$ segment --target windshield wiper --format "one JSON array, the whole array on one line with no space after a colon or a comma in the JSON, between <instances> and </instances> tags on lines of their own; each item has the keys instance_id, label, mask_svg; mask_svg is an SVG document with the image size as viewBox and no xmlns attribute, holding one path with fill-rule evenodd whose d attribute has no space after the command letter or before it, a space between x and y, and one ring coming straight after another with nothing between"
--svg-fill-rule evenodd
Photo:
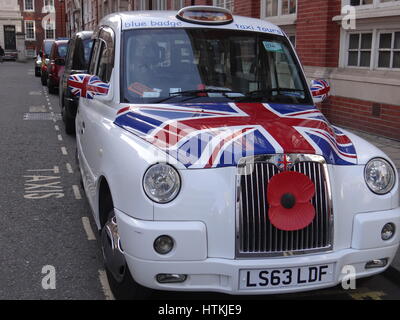
<instances>
[{"instance_id":1,"label":"windshield wiper","mask_svg":"<svg viewBox=\"0 0 400 320\"><path fill-rule=\"evenodd\" d=\"M244 94L240 92L234 92L229 89L213 89L209 88L211 89L205 89L191 90L174 92L169 94L170 96L157 101L156 103L161 103L167 101L168 101L177 97L182 96L189 97L183 101L185 101L196 98L201 97L208 96L205 94L212 93L219 93L223 95L224 97L229 98L233 98L229 96L230 94L235 95L239 94L243 96L244 96Z\"/></svg>"},{"instance_id":2,"label":"windshield wiper","mask_svg":"<svg viewBox=\"0 0 400 320\"><path fill-rule=\"evenodd\" d=\"M250 91L244 94L244 97L239 97L238 99L240 100L253 99L257 100L262 99L268 99L275 98L281 96L288 97L292 95L284 93L302 93L304 94L300 97L302 98L306 97L305 96L305 91L301 89L285 88L272 88L268 89L262 89L258 90ZM300 96L293 96L295 97L299 97ZM277 94L272 94L276 92Z\"/></svg>"}]
</instances>

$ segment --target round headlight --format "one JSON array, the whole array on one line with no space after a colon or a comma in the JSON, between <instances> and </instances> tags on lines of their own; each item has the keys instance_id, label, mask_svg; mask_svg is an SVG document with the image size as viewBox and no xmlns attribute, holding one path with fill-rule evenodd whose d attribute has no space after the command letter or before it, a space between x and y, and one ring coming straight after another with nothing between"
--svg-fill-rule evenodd
<instances>
[{"instance_id":1,"label":"round headlight","mask_svg":"<svg viewBox=\"0 0 400 320\"><path fill-rule=\"evenodd\" d=\"M180 178L178 173L176 169L171 166L167 164L155 164L149 168L146 172L144 176L143 183L144 190L147 196L153 201L159 203L166 203L172 201L176 197L179 192L180 188Z\"/></svg>"},{"instance_id":2,"label":"round headlight","mask_svg":"<svg viewBox=\"0 0 400 320\"><path fill-rule=\"evenodd\" d=\"M366 183L371 191L377 194L382 195L387 193L391 191L395 184L395 172L393 168L388 161L380 158L375 158L368 162L365 168L365 179Z\"/></svg>"}]
</instances>

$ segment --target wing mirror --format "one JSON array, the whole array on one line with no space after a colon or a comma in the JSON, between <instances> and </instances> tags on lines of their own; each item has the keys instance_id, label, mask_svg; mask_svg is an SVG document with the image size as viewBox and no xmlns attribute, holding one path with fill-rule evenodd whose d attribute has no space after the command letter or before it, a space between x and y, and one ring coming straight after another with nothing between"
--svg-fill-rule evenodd
<instances>
[{"instance_id":1,"label":"wing mirror","mask_svg":"<svg viewBox=\"0 0 400 320\"><path fill-rule=\"evenodd\" d=\"M74 74L69 77L68 82L68 87L73 96L89 99L95 99L103 101L108 101L112 100L112 92L110 89L110 84L104 82L100 80L97 76L86 74Z\"/></svg>"},{"instance_id":2,"label":"wing mirror","mask_svg":"<svg viewBox=\"0 0 400 320\"><path fill-rule=\"evenodd\" d=\"M329 95L330 91L330 87L329 82L323 79L316 79L311 81L310 88L312 95L314 103L320 103L327 99Z\"/></svg>"}]
</instances>

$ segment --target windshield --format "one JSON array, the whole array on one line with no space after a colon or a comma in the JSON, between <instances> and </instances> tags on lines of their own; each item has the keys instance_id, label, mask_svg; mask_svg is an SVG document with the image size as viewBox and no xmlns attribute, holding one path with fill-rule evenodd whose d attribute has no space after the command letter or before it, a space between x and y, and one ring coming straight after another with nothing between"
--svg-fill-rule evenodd
<instances>
[{"instance_id":1,"label":"windshield","mask_svg":"<svg viewBox=\"0 0 400 320\"><path fill-rule=\"evenodd\" d=\"M67 52L68 44L66 43L64 44L59 44L58 47L58 56L61 58L65 58Z\"/></svg>"},{"instance_id":2,"label":"windshield","mask_svg":"<svg viewBox=\"0 0 400 320\"><path fill-rule=\"evenodd\" d=\"M123 102L132 103L181 102L190 100L192 102L253 101L298 104L312 104L308 88L299 65L287 38L270 34L231 30L199 28L195 29L153 29L124 31L123 71L122 78L123 85L122 92Z\"/></svg>"},{"instance_id":3,"label":"windshield","mask_svg":"<svg viewBox=\"0 0 400 320\"><path fill-rule=\"evenodd\" d=\"M44 44L44 54L46 55L50 55L51 49L54 42L55 41L45 41Z\"/></svg>"}]
</instances>

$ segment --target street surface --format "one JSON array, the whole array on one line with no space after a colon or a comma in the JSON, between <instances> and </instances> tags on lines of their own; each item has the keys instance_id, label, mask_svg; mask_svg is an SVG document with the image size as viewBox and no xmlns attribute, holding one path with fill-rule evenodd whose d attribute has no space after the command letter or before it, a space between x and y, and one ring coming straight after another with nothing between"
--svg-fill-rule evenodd
<instances>
[{"instance_id":1,"label":"street surface","mask_svg":"<svg viewBox=\"0 0 400 320\"><path fill-rule=\"evenodd\" d=\"M80 184L79 174L75 160L75 138L65 134L58 102L58 96L49 94L47 88L42 86L39 78L34 77L33 61L26 64L7 62L0 64L0 106L1 110L0 123L0 224L1 228L0 235L0 299L112 299L104 272L98 234L87 202ZM356 290L345 291L339 287L313 292L278 296L238 297L216 294L154 293L152 299L233 299L257 300L262 299L355 299L359 300L400 299L400 285L384 274L359 282ZM44 289L41 282L48 272L48 266L56 268L56 288Z\"/></svg>"}]
</instances>

